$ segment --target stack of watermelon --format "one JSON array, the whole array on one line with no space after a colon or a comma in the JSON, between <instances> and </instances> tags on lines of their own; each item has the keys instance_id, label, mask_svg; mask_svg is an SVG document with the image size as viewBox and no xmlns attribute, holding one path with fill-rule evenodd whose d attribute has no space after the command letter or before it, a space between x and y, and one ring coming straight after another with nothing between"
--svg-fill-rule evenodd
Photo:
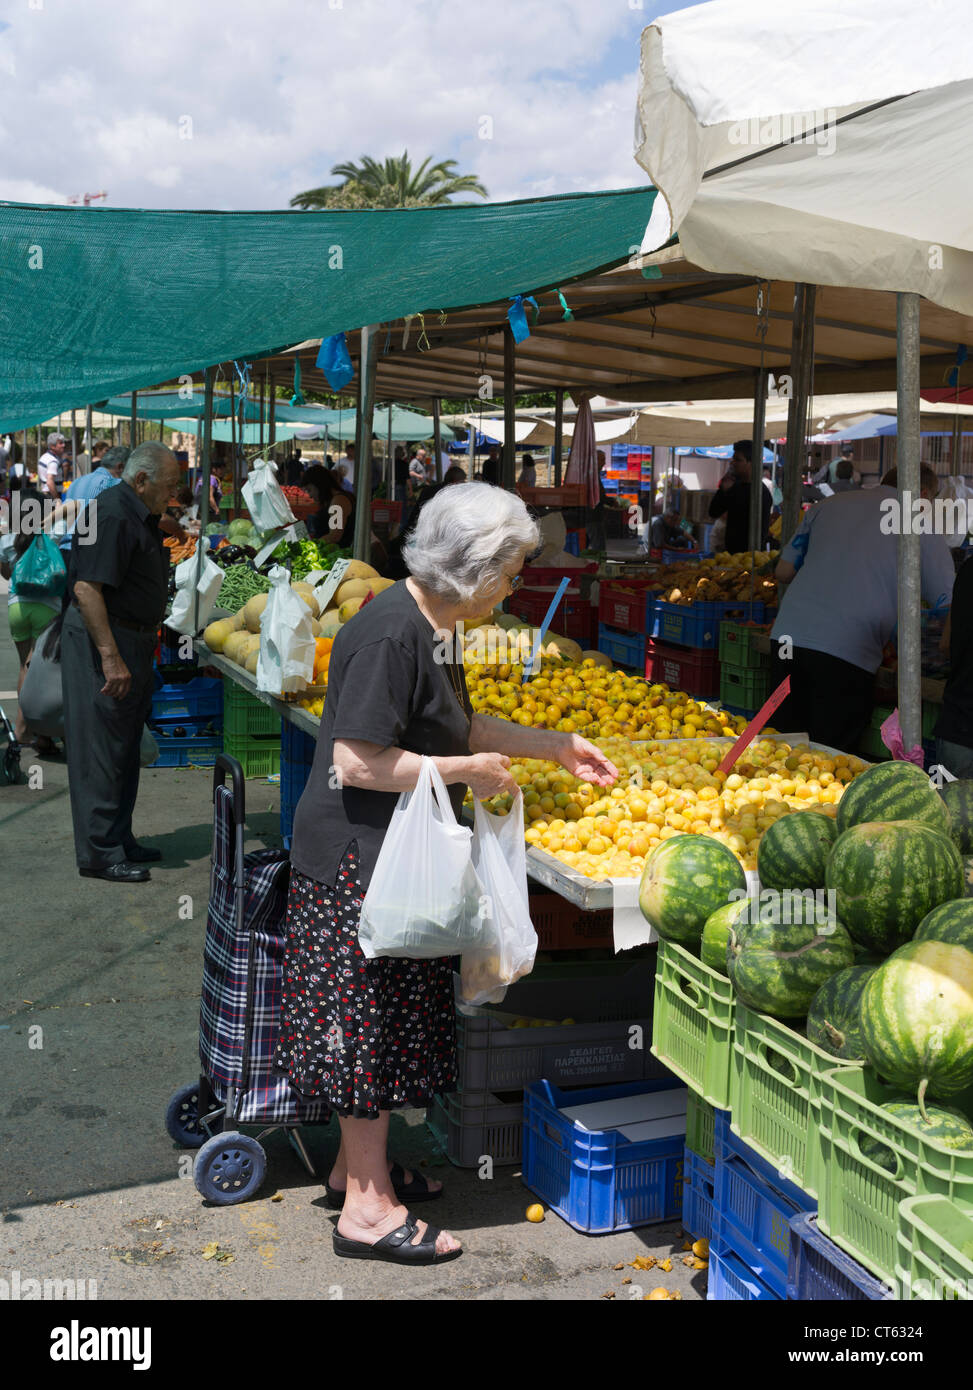
<instances>
[{"instance_id":1,"label":"stack of watermelon","mask_svg":"<svg viewBox=\"0 0 973 1390\"><path fill-rule=\"evenodd\" d=\"M921 769L907 762L888 762L861 773L843 794L834 820L815 810L781 817L763 836L758 852L759 896L744 902L746 886L734 857L715 841L691 834L663 841L646 863L640 897L642 910L659 935L699 949L704 963L729 975L738 997L749 1007L785 1020L806 1020L807 1038L839 1060L865 1062L903 1094L889 1103L898 1115L942 1144L973 1149L973 1128L960 1112L927 1103L927 1098L948 1102L973 1085L973 899L968 897L964 856L973 853L973 782L952 782L940 796Z\"/></svg>"}]
</instances>

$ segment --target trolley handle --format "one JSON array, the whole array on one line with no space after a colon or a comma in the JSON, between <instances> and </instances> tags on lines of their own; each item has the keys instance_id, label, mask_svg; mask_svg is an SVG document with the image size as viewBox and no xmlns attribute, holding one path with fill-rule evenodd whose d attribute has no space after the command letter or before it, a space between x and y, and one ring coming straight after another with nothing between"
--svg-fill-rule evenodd
<instances>
[{"instance_id":1,"label":"trolley handle","mask_svg":"<svg viewBox=\"0 0 973 1390\"><path fill-rule=\"evenodd\" d=\"M222 752L217 757L214 765L213 794L214 802L217 788L225 785L227 773L232 778L232 796L234 816L237 824L242 824L245 818L245 780L242 766L238 760Z\"/></svg>"}]
</instances>

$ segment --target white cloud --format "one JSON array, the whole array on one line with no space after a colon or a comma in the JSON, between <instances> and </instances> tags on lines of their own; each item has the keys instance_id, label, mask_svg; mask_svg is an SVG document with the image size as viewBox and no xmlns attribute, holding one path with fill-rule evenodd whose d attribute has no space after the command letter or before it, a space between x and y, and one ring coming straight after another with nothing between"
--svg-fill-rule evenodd
<instances>
[{"instance_id":1,"label":"white cloud","mask_svg":"<svg viewBox=\"0 0 973 1390\"><path fill-rule=\"evenodd\" d=\"M5 188L37 187L44 199L107 188L112 206L170 207L178 187L178 207L283 208L297 191L331 181L330 165L368 153L381 158L407 148L414 159L457 157L462 170L478 174L494 199L643 183L631 153L639 29L650 16L630 9L626 0L490 0L322 0L237 0L229 10L210 10L191 0L100 0L47 0L40 12L18 7L0 38L0 69L14 74L4 83ZM484 114L493 118L493 139L478 140L478 120ZM620 68L617 79L605 78L605 61Z\"/></svg>"}]
</instances>

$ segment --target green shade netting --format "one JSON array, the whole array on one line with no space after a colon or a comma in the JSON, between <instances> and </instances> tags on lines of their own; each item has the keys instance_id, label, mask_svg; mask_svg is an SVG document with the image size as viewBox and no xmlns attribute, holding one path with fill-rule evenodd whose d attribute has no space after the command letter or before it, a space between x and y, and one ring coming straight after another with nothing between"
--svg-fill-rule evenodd
<instances>
[{"instance_id":1,"label":"green shade netting","mask_svg":"<svg viewBox=\"0 0 973 1390\"><path fill-rule=\"evenodd\" d=\"M246 213L180 212L0 204L0 430L18 429L125 391L150 387L221 362L256 358L303 341L423 312L458 309L548 288L623 262L641 242L656 190L643 188L510 203L400 210Z\"/></svg>"}]
</instances>

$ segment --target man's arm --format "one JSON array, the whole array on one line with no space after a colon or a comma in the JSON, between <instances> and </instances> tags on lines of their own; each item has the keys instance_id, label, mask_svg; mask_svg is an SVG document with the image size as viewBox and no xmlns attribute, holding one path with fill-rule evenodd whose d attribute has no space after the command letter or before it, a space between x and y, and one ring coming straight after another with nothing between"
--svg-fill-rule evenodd
<instances>
[{"instance_id":1,"label":"man's arm","mask_svg":"<svg viewBox=\"0 0 973 1390\"><path fill-rule=\"evenodd\" d=\"M106 681L100 693L109 695L118 701L127 695L131 686L131 675L120 654L110 627L101 584L78 580L75 585L75 597L87 630L99 652Z\"/></svg>"}]
</instances>

